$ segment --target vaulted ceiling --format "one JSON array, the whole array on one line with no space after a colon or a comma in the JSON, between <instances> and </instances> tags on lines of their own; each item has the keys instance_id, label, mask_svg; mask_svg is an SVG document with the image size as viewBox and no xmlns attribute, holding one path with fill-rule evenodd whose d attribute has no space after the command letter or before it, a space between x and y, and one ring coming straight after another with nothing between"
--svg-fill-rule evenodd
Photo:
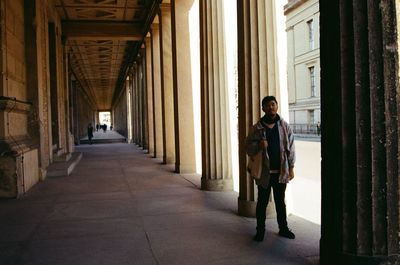
<instances>
[{"instance_id":1,"label":"vaulted ceiling","mask_svg":"<svg viewBox=\"0 0 400 265\"><path fill-rule=\"evenodd\" d=\"M62 30L70 56L70 66L75 76L90 99L93 107L99 110L110 110L118 92L123 84L127 68L133 61L141 45L143 39L157 10L161 0L54 0L56 8L62 19Z\"/></svg>"}]
</instances>

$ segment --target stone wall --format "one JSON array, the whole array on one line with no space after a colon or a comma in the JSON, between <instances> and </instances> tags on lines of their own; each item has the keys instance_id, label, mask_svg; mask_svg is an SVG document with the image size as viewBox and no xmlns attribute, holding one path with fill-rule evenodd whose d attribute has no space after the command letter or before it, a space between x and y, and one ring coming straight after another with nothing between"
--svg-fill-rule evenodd
<instances>
[{"instance_id":1,"label":"stone wall","mask_svg":"<svg viewBox=\"0 0 400 265\"><path fill-rule=\"evenodd\" d=\"M17 0L15 1L2 1L0 6L1 28L0 32L1 36L1 45L2 49L0 66L3 73L0 92L0 192L0 197L18 197L31 187L39 180L38 159L37 144L34 137L31 137L28 132L28 117L34 108L28 90L28 85L26 76L27 64L26 50L24 0Z\"/></svg>"},{"instance_id":2,"label":"stone wall","mask_svg":"<svg viewBox=\"0 0 400 265\"><path fill-rule=\"evenodd\" d=\"M15 0L11 1L0 1L0 43L2 50L0 54L0 68L3 74L0 86L0 197L17 197L23 194L40 180L46 177L48 167L52 161L52 148L53 144L51 122L51 116L50 65L55 65L55 89L52 95L58 99L55 108L57 115L54 120L58 121L57 141L58 153L64 153L68 151L67 138L69 131L65 113L68 107L67 102L64 50L61 37L61 21L51 1L43 0ZM49 35L48 31L50 22L54 24L54 56L50 58L49 49Z\"/></svg>"}]
</instances>

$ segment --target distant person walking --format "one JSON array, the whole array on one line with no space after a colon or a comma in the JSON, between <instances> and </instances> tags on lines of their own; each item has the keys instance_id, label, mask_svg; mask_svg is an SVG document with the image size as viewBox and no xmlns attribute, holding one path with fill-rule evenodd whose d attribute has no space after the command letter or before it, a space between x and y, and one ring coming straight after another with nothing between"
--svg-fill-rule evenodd
<instances>
[{"instance_id":1,"label":"distant person walking","mask_svg":"<svg viewBox=\"0 0 400 265\"><path fill-rule=\"evenodd\" d=\"M91 123L89 123L87 128L88 140L89 138L89 143L92 144L93 132L93 127Z\"/></svg>"},{"instance_id":2,"label":"distant person walking","mask_svg":"<svg viewBox=\"0 0 400 265\"><path fill-rule=\"evenodd\" d=\"M104 133L105 133L107 129L107 125L105 124L104 123L103 128Z\"/></svg>"},{"instance_id":3,"label":"distant person walking","mask_svg":"<svg viewBox=\"0 0 400 265\"><path fill-rule=\"evenodd\" d=\"M320 136L321 132L321 125L319 121L317 124L317 135Z\"/></svg>"}]
</instances>

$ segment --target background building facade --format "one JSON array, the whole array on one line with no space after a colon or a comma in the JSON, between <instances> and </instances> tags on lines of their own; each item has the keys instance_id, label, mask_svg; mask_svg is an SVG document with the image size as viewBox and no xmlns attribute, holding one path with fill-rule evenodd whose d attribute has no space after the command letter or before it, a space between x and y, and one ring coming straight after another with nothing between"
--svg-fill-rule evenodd
<instances>
[{"instance_id":1,"label":"background building facade","mask_svg":"<svg viewBox=\"0 0 400 265\"><path fill-rule=\"evenodd\" d=\"M319 20L319 5L318 0L290 0L285 7L287 39L288 43L288 65L287 63L289 110L290 122L297 133L312 132L316 132L316 125L320 120L320 69Z\"/></svg>"}]
</instances>

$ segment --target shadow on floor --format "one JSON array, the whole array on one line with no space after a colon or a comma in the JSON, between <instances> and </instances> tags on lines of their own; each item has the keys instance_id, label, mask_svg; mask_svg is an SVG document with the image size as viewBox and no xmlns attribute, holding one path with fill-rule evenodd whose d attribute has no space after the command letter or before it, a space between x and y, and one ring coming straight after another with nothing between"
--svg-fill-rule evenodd
<instances>
[{"instance_id":1,"label":"shadow on floor","mask_svg":"<svg viewBox=\"0 0 400 265\"><path fill-rule=\"evenodd\" d=\"M234 192L213 192L201 191L198 185L200 180L198 175L181 175L170 172L163 166L132 144L113 144L83 145L76 148L84 157L69 177L49 178L35 186L27 195L18 200L0 200L0 264L47 264L56 265L72 264L76 265L169 264L300 264L309 265L318 263L320 227L296 216L289 216L288 221L296 236L295 241L278 237L276 219L268 219L266 237L263 243L253 242L252 237L255 231L255 219L237 216L237 202L238 194Z\"/></svg>"}]
</instances>

